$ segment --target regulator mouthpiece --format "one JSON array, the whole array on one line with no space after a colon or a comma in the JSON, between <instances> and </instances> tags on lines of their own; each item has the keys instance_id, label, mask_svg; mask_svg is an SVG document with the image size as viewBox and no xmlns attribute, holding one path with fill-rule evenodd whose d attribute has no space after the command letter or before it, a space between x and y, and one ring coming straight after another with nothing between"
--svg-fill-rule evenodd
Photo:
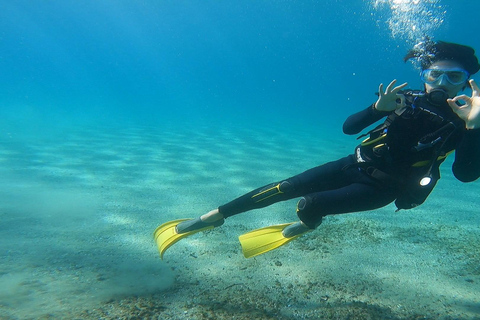
<instances>
[{"instance_id":1,"label":"regulator mouthpiece","mask_svg":"<svg viewBox=\"0 0 480 320\"><path fill-rule=\"evenodd\" d=\"M445 90L440 88L438 88L431 90L427 95L427 97L428 101L434 105L438 106L444 104L448 98L448 94Z\"/></svg>"}]
</instances>

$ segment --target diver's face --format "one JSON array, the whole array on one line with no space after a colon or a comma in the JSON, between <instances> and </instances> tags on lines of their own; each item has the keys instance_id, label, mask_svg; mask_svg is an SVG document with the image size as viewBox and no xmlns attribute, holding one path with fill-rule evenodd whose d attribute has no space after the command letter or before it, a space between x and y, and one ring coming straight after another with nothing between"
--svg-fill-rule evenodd
<instances>
[{"instance_id":1,"label":"diver's face","mask_svg":"<svg viewBox=\"0 0 480 320\"><path fill-rule=\"evenodd\" d=\"M425 89L427 93L431 92L434 89L442 89L447 92L448 96L451 98L455 97L466 85L469 76L468 74L459 63L449 60L435 62L422 72L422 78L425 83Z\"/></svg>"}]
</instances>

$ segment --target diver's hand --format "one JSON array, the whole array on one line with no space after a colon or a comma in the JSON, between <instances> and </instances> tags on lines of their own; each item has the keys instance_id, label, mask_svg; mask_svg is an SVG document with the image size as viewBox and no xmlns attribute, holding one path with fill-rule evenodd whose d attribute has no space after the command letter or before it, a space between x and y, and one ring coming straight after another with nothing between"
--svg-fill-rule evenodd
<instances>
[{"instance_id":1,"label":"diver's hand","mask_svg":"<svg viewBox=\"0 0 480 320\"><path fill-rule=\"evenodd\" d=\"M397 80L393 80L386 88L385 93L383 90L383 82L379 86L379 98L375 104L375 108L379 111L391 111L395 110L398 106L397 99L399 98L397 95L398 91L399 91L408 85L408 83L403 83L403 84L393 88Z\"/></svg>"},{"instance_id":2,"label":"diver's hand","mask_svg":"<svg viewBox=\"0 0 480 320\"><path fill-rule=\"evenodd\" d=\"M461 119L465 121L467 129L475 129L480 128L480 90L478 86L472 78L469 82L471 86L472 90L472 96L470 97L464 94L455 97L451 99L447 99L448 103L452 109ZM456 104L457 100L463 102L464 104L460 106Z\"/></svg>"}]
</instances>

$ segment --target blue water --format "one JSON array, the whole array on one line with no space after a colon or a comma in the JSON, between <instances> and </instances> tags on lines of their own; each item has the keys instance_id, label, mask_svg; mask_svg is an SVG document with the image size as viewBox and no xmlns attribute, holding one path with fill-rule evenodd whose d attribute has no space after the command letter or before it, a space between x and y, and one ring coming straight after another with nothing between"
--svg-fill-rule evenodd
<instances>
[{"instance_id":1,"label":"blue water","mask_svg":"<svg viewBox=\"0 0 480 320\"><path fill-rule=\"evenodd\" d=\"M247 2L215 1L82 1L2 1L0 5L0 55L2 113L7 110L33 121L58 122L78 121L112 123L131 121L151 124L197 122L229 122L241 115L243 121L267 120L271 117L313 123L326 116L341 119L372 101L379 82L387 82L396 77L419 86L415 70L401 61L409 45L406 30L393 38L387 24L392 12L387 4L373 8L372 1L345 1L309 1L251 1ZM465 43L478 48L480 40L469 35L476 29L475 14L478 3L465 1L439 2L446 12L445 21L429 35L435 38Z\"/></svg>"},{"instance_id":2,"label":"blue water","mask_svg":"<svg viewBox=\"0 0 480 320\"><path fill-rule=\"evenodd\" d=\"M212 254L212 265L204 264L196 249L215 251L215 246L200 237L184 244L189 253L185 260L178 249L169 254L174 267L159 260L150 234L156 225L167 220L195 216L253 188L349 153L357 141L342 135L340 127L347 116L375 102L378 85L396 79L421 89L418 68L401 60L410 47L425 37L470 45L480 51L478 17L480 2L465 0L435 0L237 1L112 1L14 1L0 0L0 199L2 254L0 276L7 289L0 290L0 308L13 318L34 318L50 314L54 318L65 318L66 309L78 318L81 310L94 310L100 303L121 297L161 295L177 282L187 291L176 288L179 302L205 295L216 298L217 280L211 270L220 271L222 289L233 288L264 297L261 286L249 292L239 282L261 283L270 264L245 262L239 253ZM430 207L416 211L427 215L432 210L439 210L430 227L421 214L409 217L417 224L407 227L420 233L432 231L426 244L456 238L442 235L443 218L458 227L462 239L469 236L465 229L479 224L472 214L478 206L471 203L479 186L459 184L449 172L447 163L444 178ZM473 274L470 279L452 255L442 259L452 270L449 294L435 292L435 279L415 279L413 287L425 285L430 290L416 291L421 298L441 301L445 307L436 314L421 313L436 305L414 305L412 313L431 318L478 314L480 302L468 295L478 290L478 270L470 265L476 255L460 244L448 242ZM227 230L225 246L236 245L236 234L261 226L247 215ZM387 257L381 279L394 279L386 288L387 303L396 303L395 288L395 257ZM318 267L337 289L357 277L346 274L343 282L334 270L346 264ZM373 305L379 293L354 290L338 306L348 310L350 302L359 299ZM404 244L406 231L398 236L402 252L419 265L420 241ZM285 277L304 273L307 284L312 268L300 272L303 264L294 259L283 262ZM290 306L313 313L307 302L292 302L286 293L284 317L296 318ZM400 305L413 305L416 297L406 288L391 316L401 314ZM456 208L447 207L451 195L462 209L455 221L446 215ZM322 254L333 261L342 256L341 243ZM175 297L167 302L153 311L177 310ZM349 252L348 243L343 254L366 254L373 251L357 249L357 242ZM361 288L369 286L369 273L358 279ZM326 294L313 295L312 300L324 305ZM301 247L319 247L311 237ZM272 216L264 215L261 222L278 223ZM340 225L359 226L342 217ZM390 217L399 224L406 223L400 216ZM307 293L294 291L293 296L307 297ZM434 247L440 254L447 245ZM373 221L383 221L381 215L373 216ZM67 296L59 308L55 302ZM296 289L300 276L291 282ZM71 283L78 280L77 292ZM308 256L314 250L302 250ZM202 279L204 287L195 285Z\"/></svg>"}]
</instances>

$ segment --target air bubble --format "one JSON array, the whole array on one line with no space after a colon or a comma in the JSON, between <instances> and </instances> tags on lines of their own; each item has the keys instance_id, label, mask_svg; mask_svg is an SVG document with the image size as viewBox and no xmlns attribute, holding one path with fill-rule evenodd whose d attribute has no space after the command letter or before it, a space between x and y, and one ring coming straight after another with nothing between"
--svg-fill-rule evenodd
<instances>
[{"instance_id":1,"label":"air bubble","mask_svg":"<svg viewBox=\"0 0 480 320\"><path fill-rule=\"evenodd\" d=\"M433 33L443 24L446 13L444 7L439 4L440 0L373 0L372 3L373 8L378 11L383 8L389 9L390 16L386 21L393 38L398 38L412 43L416 43L423 40L427 37L433 38Z\"/></svg>"}]
</instances>

